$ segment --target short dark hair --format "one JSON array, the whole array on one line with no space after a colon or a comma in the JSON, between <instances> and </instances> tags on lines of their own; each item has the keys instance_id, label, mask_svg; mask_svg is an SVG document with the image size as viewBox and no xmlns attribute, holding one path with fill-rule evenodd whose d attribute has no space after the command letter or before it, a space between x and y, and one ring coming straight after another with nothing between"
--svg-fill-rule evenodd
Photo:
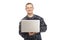
<instances>
[{"instance_id":1,"label":"short dark hair","mask_svg":"<svg viewBox=\"0 0 60 40\"><path fill-rule=\"evenodd\" d=\"M26 6L30 4L33 6L33 4L31 3L27 3Z\"/></svg>"}]
</instances>

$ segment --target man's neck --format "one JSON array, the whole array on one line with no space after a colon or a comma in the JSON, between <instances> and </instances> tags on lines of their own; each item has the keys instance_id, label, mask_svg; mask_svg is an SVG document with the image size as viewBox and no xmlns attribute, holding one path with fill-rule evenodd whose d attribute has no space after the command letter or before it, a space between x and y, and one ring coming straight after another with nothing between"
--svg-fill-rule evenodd
<instances>
[{"instance_id":1,"label":"man's neck","mask_svg":"<svg viewBox=\"0 0 60 40\"><path fill-rule=\"evenodd\" d=\"M31 18L32 16L33 18L33 13L31 14L27 14L27 16Z\"/></svg>"}]
</instances>

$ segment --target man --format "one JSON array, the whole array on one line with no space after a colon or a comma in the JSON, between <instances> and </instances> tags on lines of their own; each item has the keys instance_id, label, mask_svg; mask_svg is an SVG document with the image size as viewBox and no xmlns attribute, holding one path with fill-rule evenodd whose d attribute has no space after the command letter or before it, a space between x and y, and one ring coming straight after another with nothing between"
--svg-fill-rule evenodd
<instances>
[{"instance_id":1,"label":"man","mask_svg":"<svg viewBox=\"0 0 60 40\"><path fill-rule=\"evenodd\" d=\"M33 10L34 8L32 3L27 3L26 6L26 8L25 8L27 12L27 15L21 20L40 20L40 32L39 33L33 32L29 32L27 33L23 32L22 34L21 29L21 21L19 24L19 33L24 39L25 40L42 40L41 37L41 32L45 32L47 30L47 26L44 21L43 18L37 15L33 14Z\"/></svg>"}]
</instances>

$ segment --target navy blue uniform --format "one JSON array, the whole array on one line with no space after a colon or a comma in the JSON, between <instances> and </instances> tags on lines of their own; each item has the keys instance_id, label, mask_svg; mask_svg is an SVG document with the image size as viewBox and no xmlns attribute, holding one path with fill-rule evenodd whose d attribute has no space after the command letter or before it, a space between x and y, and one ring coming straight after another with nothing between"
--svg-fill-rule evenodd
<instances>
[{"instance_id":1,"label":"navy blue uniform","mask_svg":"<svg viewBox=\"0 0 60 40\"><path fill-rule=\"evenodd\" d=\"M41 34L39 33L44 32L47 30L47 26L42 17L39 16L34 14L34 16L30 18L27 16L26 16L21 20L40 20L40 32L35 34L31 36L28 36L30 35L26 32L27 33L23 32L22 34L21 29L21 21L19 24L19 33L24 39L25 40L43 40L41 38Z\"/></svg>"}]
</instances>

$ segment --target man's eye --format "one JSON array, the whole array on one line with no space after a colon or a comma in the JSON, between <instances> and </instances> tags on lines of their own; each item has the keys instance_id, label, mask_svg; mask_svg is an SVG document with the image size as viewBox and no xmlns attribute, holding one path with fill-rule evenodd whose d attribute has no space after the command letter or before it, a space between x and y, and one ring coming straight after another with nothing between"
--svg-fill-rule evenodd
<instances>
[{"instance_id":1,"label":"man's eye","mask_svg":"<svg viewBox=\"0 0 60 40\"><path fill-rule=\"evenodd\" d=\"M28 7L27 8L28 10Z\"/></svg>"},{"instance_id":2,"label":"man's eye","mask_svg":"<svg viewBox=\"0 0 60 40\"><path fill-rule=\"evenodd\" d=\"M30 8L32 8L31 6Z\"/></svg>"}]
</instances>

